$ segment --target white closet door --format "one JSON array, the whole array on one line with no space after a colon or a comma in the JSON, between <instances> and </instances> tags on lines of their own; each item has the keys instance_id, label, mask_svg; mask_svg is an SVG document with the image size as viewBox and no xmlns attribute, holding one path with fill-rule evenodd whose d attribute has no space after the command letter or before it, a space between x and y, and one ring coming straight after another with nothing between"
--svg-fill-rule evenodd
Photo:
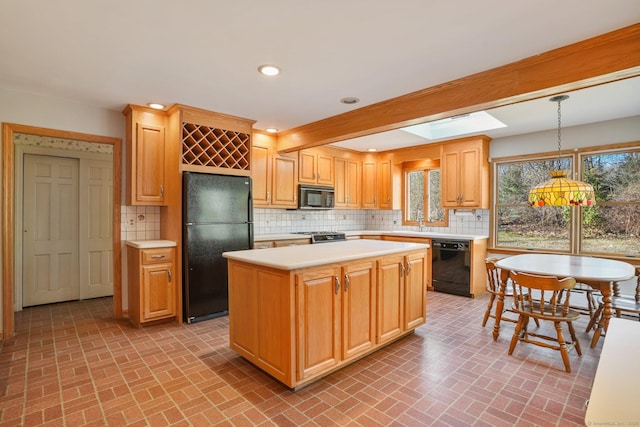
<instances>
[{"instance_id":1,"label":"white closet door","mask_svg":"<svg viewBox=\"0 0 640 427\"><path fill-rule=\"evenodd\" d=\"M78 219L79 163L78 159L48 156L24 154L23 219L23 307L69 300L79 299L79 260Z\"/></svg>"},{"instance_id":2,"label":"white closet door","mask_svg":"<svg viewBox=\"0 0 640 427\"><path fill-rule=\"evenodd\" d=\"M83 199L80 204L80 299L101 297L113 295L113 224L112 220L113 208L113 178L111 161L87 160L81 160L80 173L81 178L80 191Z\"/></svg>"}]
</instances>

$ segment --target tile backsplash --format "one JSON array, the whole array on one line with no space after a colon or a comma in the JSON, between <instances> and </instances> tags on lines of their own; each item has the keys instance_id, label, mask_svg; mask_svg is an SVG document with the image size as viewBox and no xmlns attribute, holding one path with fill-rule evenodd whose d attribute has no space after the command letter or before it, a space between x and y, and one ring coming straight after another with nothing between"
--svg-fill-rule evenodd
<instances>
[{"instance_id":1,"label":"tile backsplash","mask_svg":"<svg viewBox=\"0 0 640 427\"><path fill-rule=\"evenodd\" d=\"M256 208L254 212L254 230L256 235L286 233L296 231L346 231L351 230L418 231L418 226L402 226L402 210L344 210L338 209L312 211ZM445 227L424 227L422 231L461 234L488 235L489 231L489 210L478 209L473 212L462 212L449 211L449 225Z\"/></svg>"},{"instance_id":2,"label":"tile backsplash","mask_svg":"<svg viewBox=\"0 0 640 427\"><path fill-rule=\"evenodd\" d=\"M287 233L297 231L346 231L351 230L418 231L418 227L412 226L402 226L402 210L355 210L339 209L310 211L296 210L255 208L254 213L254 231L256 235ZM151 206L122 206L121 213L121 240L151 240L160 238L160 208ZM489 210L476 210L472 213L468 212L461 213L449 210L449 225L445 227L424 227L422 231L461 234L488 235L489 231Z\"/></svg>"},{"instance_id":3,"label":"tile backsplash","mask_svg":"<svg viewBox=\"0 0 640 427\"><path fill-rule=\"evenodd\" d=\"M121 208L121 241L132 240L155 240L160 238L160 208L156 206L123 206Z\"/></svg>"}]
</instances>

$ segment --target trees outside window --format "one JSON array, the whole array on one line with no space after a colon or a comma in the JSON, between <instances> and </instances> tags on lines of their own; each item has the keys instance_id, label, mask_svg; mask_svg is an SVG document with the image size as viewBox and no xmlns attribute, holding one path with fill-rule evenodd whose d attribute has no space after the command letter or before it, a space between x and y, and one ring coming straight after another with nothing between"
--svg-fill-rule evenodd
<instances>
[{"instance_id":1,"label":"trees outside window","mask_svg":"<svg viewBox=\"0 0 640 427\"><path fill-rule=\"evenodd\" d=\"M494 216L493 239L496 248L528 249L572 253L582 253L612 255L640 255L640 149L637 145L624 148L583 150L579 153L564 156L560 159L530 157L524 160L495 160L494 175L495 212ZM585 181L593 185L596 192L596 205L592 207L530 207L527 202L527 195L530 188L549 179L548 172L559 169L574 170L573 165L578 165L580 174L574 172L574 179Z\"/></svg>"},{"instance_id":2,"label":"trees outside window","mask_svg":"<svg viewBox=\"0 0 640 427\"><path fill-rule=\"evenodd\" d=\"M447 226L447 221L446 212L441 206L441 200L440 169L422 169L418 170L405 170L405 198L404 223L408 225L416 225L423 224L431 226Z\"/></svg>"}]
</instances>

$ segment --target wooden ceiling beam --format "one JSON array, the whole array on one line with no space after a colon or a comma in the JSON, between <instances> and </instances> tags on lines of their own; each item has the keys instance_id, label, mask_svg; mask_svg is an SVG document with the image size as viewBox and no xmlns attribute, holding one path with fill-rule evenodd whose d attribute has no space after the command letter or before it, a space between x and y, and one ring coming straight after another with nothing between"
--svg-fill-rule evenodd
<instances>
[{"instance_id":1,"label":"wooden ceiling beam","mask_svg":"<svg viewBox=\"0 0 640 427\"><path fill-rule=\"evenodd\" d=\"M278 151L287 152L331 143L480 110L493 108L597 85L640 75L640 23L630 26L499 67L384 101L278 133Z\"/></svg>"}]
</instances>

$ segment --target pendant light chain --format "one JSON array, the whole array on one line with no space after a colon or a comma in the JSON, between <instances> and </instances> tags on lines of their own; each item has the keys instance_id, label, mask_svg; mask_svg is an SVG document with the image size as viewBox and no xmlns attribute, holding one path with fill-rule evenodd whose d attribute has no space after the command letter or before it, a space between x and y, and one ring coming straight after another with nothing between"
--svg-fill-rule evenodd
<instances>
[{"instance_id":1,"label":"pendant light chain","mask_svg":"<svg viewBox=\"0 0 640 427\"><path fill-rule=\"evenodd\" d=\"M560 161L561 155L561 103L563 99L559 98L558 96L557 105L558 105L557 110L557 115L558 117L557 122L558 128L557 128L558 150L558 167L559 169L561 165Z\"/></svg>"}]
</instances>

